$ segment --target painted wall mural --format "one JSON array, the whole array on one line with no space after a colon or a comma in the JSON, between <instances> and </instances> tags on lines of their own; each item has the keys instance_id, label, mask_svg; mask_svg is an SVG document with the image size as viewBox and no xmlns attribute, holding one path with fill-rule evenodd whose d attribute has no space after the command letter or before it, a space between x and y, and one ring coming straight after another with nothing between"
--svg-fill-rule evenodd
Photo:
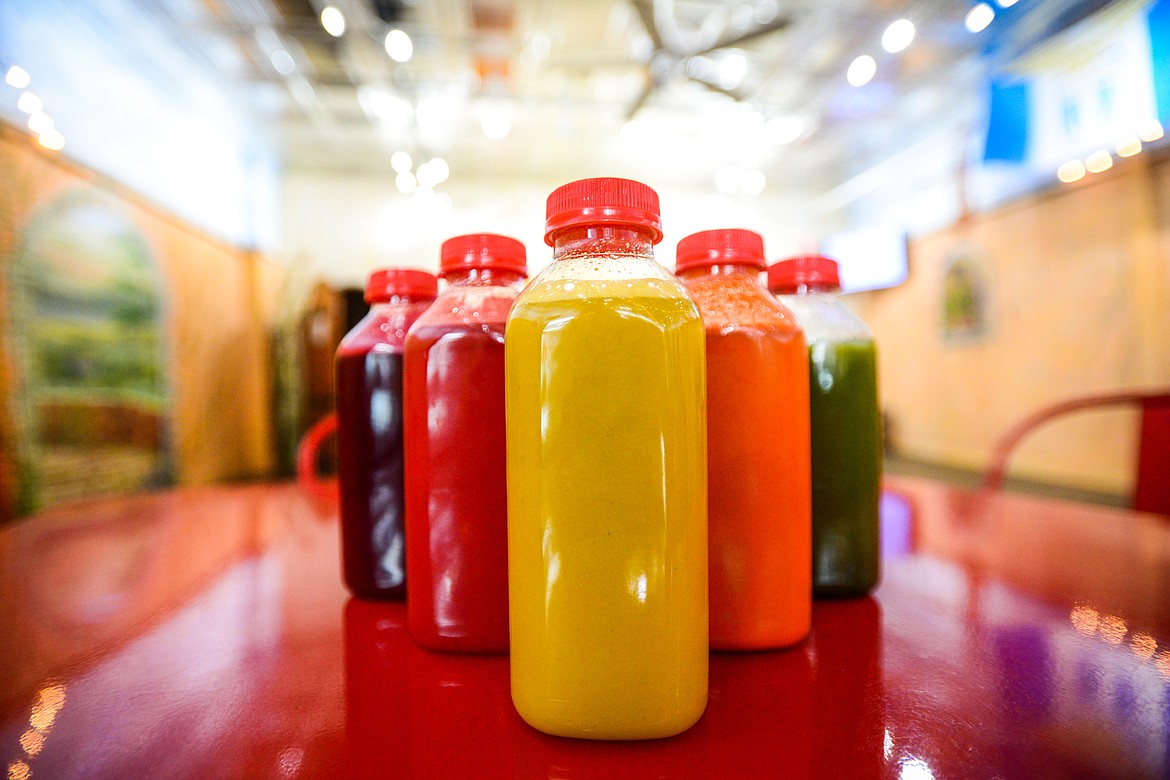
<instances>
[{"instance_id":1,"label":"painted wall mural","mask_svg":"<svg viewBox=\"0 0 1170 780\"><path fill-rule=\"evenodd\" d=\"M67 190L35 211L18 232L9 285L13 293L16 358L21 365L17 417L23 436L20 450L18 508L22 513L84 496L132 492L172 484L173 473L167 412L169 406L162 293L158 268L144 237L116 201L91 189Z\"/></svg>"}]
</instances>

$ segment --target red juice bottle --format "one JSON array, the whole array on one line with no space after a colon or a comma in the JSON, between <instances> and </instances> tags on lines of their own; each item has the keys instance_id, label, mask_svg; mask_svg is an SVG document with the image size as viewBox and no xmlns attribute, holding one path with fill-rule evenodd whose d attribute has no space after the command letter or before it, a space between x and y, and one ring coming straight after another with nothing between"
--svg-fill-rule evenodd
<instances>
[{"instance_id":1,"label":"red juice bottle","mask_svg":"<svg viewBox=\"0 0 1170 780\"><path fill-rule=\"evenodd\" d=\"M507 315L527 276L525 248L519 241L499 235L481 234L452 238L442 246L440 275L449 285L412 327L406 339L404 362L404 426L409 630L418 643L430 649L461 652L503 652L508 649L507 506L505 465L504 334Z\"/></svg>"},{"instance_id":2,"label":"red juice bottle","mask_svg":"<svg viewBox=\"0 0 1170 780\"><path fill-rule=\"evenodd\" d=\"M356 596L367 598L403 598L405 594L405 553L403 511L402 396L402 350L407 330L437 295L437 279L431 274L417 270L385 269L370 275L365 297L372 310L342 339L336 357L339 475L343 576L348 589Z\"/></svg>"}]
</instances>

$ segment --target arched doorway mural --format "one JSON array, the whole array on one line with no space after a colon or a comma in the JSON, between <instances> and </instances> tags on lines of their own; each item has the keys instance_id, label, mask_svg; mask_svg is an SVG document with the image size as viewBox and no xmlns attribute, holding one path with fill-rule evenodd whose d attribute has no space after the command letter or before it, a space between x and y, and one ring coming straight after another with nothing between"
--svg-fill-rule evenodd
<instances>
[{"instance_id":1,"label":"arched doorway mural","mask_svg":"<svg viewBox=\"0 0 1170 780\"><path fill-rule=\"evenodd\" d=\"M88 496L131 492L171 484L173 477L168 430L169 393L166 366L162 289L158 269L138 228L113 201L87 189L67 192L37 210L25 224L17 242L10 283L15 307L13 329L20 379L17 389L19 484L18 511L24 512Z\"/></svg>"}]
</instances>

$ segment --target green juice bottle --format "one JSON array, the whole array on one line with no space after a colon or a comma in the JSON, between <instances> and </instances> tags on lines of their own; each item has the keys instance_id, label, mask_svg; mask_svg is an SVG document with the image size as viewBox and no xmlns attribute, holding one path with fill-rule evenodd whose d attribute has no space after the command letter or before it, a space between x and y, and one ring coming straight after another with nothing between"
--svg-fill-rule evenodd
<instances>
[{"instance_id":1,"label":"green juice bottle","mask_svg":"<svg viewBox=\"0 0 1170 780\"><path fill-rule=\"evenodd\" d=\"M879 577L879 505L882 465L881 430L877 390L876 353L871 330L839 299L840 283L836 261L818 256L795 257L775 264L768 271L769 289L793 312L804 329L809 349L813 544L813 592L816 598L862 596L875 586Z\"/></svg>"}]
</instances>

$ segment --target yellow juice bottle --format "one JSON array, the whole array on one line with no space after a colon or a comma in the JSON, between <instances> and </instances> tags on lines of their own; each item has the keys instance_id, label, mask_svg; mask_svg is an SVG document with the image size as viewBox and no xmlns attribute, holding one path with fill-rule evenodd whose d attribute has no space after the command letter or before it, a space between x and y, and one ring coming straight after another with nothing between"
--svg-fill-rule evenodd
<instances>
[{"instance_id":1,"label":"yellow juice bottle","mask_svg":"<svg viewBox=\"0 0 1170 780\"><path fill-rule=\"evenodd\" d=\"M653 260L652 247L661 237L656 193L643 185L622 179L591 179L566 185L550 195L546 239L554 248L554 261L517 299L508 320L505 338L511 684L513 702L526 722L547 734L596 739L644 739L674 735L695 724L706 707L708 633L707 588L705 333L697 310L680 283Z\"/></svg>"}]
</instances>

